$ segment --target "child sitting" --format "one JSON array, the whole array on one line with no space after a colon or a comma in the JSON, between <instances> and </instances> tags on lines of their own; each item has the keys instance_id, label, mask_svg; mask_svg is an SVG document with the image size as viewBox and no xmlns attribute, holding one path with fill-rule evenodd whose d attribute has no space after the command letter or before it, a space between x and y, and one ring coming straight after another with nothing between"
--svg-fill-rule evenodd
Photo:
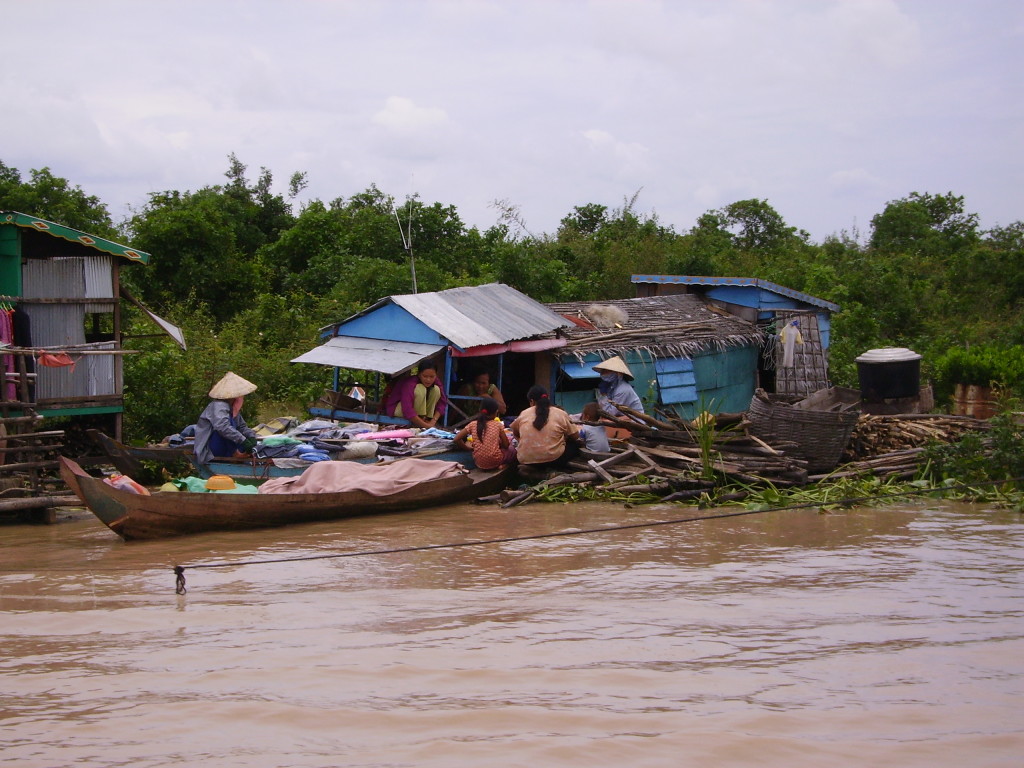
<instances>
[{"instance_id":1,"label":"child sitting","mask_svg":"<svg viewBox=\"0 0 1024 768\"><path fill-rule=\"evenodd\" d=\"M476 420L472 421L455 435L454 443L464 450L471 449L475 465L481 469L494 469L515 461L516 451L512 446L501 422L496 418L500 406L494 398L485 397L481 399L479 415ZM467 438L471 439L471 444L467 445Z\"/></svg>"}]
</instances>

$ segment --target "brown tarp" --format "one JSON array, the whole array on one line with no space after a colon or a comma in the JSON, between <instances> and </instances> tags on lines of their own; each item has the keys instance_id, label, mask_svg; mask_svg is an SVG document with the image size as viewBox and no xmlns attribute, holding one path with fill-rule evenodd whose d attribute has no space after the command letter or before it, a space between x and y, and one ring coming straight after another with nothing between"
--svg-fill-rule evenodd
<instances>
[{"instance_id":1,"label":"brown tarp","mask_svg":"<svg viewBox=\"0 0 1024 768\"><path fill-rule=\"evenodd\" d=\"M451 461L408 458L385 464L370 465L347 461L323 461L312 465L299 476L268 479L259 488L259 494L327 493L360 490L374 496L388 496L429 481L465 474L465 469L460 465Z\"/></svg>"}]
</instances>

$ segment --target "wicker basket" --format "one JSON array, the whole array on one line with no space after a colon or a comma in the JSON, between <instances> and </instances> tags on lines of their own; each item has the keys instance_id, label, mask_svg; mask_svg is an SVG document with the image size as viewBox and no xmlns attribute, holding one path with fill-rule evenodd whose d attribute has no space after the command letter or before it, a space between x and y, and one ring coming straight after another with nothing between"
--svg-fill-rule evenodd
<instances>
[{"instance_id":1,"label":"wicker basket","mask_svg":"<svg viewBox=\"0 0 1024 768\"><path fill-rule=\"evenodd\" d=\"M850 402L844 391L834 388L828 392L811 395L806 400L813 398L815 408L800 407L807 403L793 403L793 397L769 395L760 389L756 390L748 412L749 429L752 434L770 444L790 442L794 446L783 449L786 454L806 461L808 471L812 473L829 472L837 466L859 417L859 402Z\"/></svg>"}]
</instances>

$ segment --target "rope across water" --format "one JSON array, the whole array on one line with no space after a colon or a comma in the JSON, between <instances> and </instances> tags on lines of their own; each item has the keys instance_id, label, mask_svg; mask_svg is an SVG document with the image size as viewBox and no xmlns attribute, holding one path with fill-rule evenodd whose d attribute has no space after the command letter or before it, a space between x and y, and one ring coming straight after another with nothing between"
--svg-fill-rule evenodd
<instances>
[{"instance_id":1,"label":"rope across water","mask_svg":"<svg viewBox=\"0 0 1024 768\"><path fill-rule=\"evenodd\" d=\"M850 497L833 501L813 501L756 509L750 509L687 517L584 529L576 529L520 536L473 540L407 547L239 561L194 564L189 566L175 565L173 569L175 576L177 594L187 593L185 575L185 569L210 569L281 563L396 554L473 546L481 546L571 536L588 535L680 524L709 520L730 518L781 511L830 506L851 506L863 502L949 491L987 485L1000 485L1010 482L1020 482L1023 478L954 486L938 486L870 496Z\"/></svg>"}]
</instances>

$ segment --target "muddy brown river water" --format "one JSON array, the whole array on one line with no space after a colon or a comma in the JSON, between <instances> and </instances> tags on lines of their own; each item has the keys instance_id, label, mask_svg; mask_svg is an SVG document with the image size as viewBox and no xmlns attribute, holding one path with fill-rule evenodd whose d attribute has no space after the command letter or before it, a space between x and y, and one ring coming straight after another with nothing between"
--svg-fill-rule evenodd
<instances>
[{"instance_id":1,"label":"muddy brown river water","mask_svg":"<svg viewBox=\"0 0 1024 768\"><path fill-rule=\"evenodd\" d=\"M804 510L485 545L341 557L335 555L657 521L685 516L686 508L663 505L628 509L612 504L532 505L507 510L468 506L271 530L126 544L85 514L50 526L0 526L0 761L9 766L221 766L393 766L570 768L669 766L1019 766L1024 763L1024 521L1017 512L944 502L901 502L900 506L853 509L831 514ZM173 564L218 566L186 569L188 594L174 594Z\"/></svg>"}]
</instances>

